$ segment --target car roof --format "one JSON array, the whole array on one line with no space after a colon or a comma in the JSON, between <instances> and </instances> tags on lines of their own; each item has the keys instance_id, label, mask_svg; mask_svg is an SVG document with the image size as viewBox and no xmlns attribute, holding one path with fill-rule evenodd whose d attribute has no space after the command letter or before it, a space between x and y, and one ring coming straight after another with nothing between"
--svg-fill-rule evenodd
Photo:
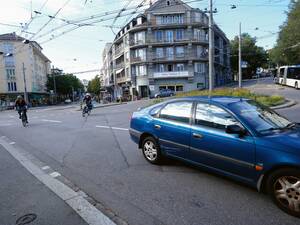
<instances>
[{"instance_id":1,"label":"car roof","mask_svg":"<svg viewBox=\"0 0 300 225\"><path fill-rule=\"evenodd\" d=\"M191 96L189 97L176 98L169 101L187 100L198 101L209 103L215 103L220 104L225 106L227 105L241 101L245 101L250 100L246 98L227 96Z\"/></svg>"}]
</instances>

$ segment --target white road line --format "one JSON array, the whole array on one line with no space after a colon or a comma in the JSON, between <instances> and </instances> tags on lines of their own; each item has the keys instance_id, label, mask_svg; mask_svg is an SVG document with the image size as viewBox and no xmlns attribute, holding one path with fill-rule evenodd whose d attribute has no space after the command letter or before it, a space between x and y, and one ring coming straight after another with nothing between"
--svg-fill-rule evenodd
<instances>
[{"instance_id":1,"label":"white road line","mask_svg":"<svg viewBox=\"0 0 300 225\"><path fill-rule=\"evenodd\" d=\"M0 124L0 128L1 127L11 126L11 124Z\"/></svg>"},{"instance_id":2,"label":"white road line","mask_svg":"<svg viewBox=\"0 0 300 225\"><path fill-rule=\"evenodd\" d=\"M41 121L47 122L58 123L62 123L62 121L54 120L41 119L43 120Z\"/></svg>"},{"instance_id":3,"label":"white road line","mask_svg":"<svg viewBox=\"0 0 300 225\"><path fill-rule=\"evenodd\" d=\"M15 148L14 146L10 145L2 139L0 139L0 143L4 148L9 153L32 174L46 186L65 202L90 225L117 225L100 211L91 204L82 196L63 183L47 174L39 167L35 165L32 161L34 157L24 150Z\"/></svg>"},{"instance_id":4,"label":"white road line","mask_svg":"<svg viewBox=\"0 0 300 225\"><path fill-rule=\"evenodd\" d=\"M100 128L105 128L109 129L111 127L107 126L102 126L98 125L95 127Z\"/></svg>"},{"instance_id":5,"label":"white road line","mask_svg":"<svg viewBox=\"0 0 300 225\"><path fill-rule=\"evenodd\" d=\"M130 129L126 128L116 127L104 126L100 125L96 125L97 128L99 128L111 129L118 130L127 131Z\"/></svg>"},{"instance_id":6,"label":"white road line","mask_svg":"<svg viewBox=\"0 0 300 225\"><path fill-rule=\"evenodd\" d=\"M40 169L45 170L50 169L50 167L49 166L45 166Z\"/></svg>"},{"instance_id":7,"label":"white road line","mask_svg":"<svg viewBox=\"0 0 300 225\"><path fill-rule=\"evenodd\" d=\"M8 144L13 145L15 144L15 142L11 142Z\"/></svg>"},{"instance_id":8,"label":"white road line","mask_svg":"<svg viewBox=\"0 0 300 225\"><path fill-rule=\"evenodd\" d=\"M111 127L112 129L119 130L128 131L130 129L126 128L122 128L116 127Z\"/></svg>"},{"instance_id":9,"label":"white road line","mask_svg":"<svg viewBox=\"0 0 300 225\"><path fill-rule=\"evenodd\" d=\"M54 173L50 173L49 175L54 178L61 176L61 174L57 172L52 172Z\"/></svg>"}]
</instances>

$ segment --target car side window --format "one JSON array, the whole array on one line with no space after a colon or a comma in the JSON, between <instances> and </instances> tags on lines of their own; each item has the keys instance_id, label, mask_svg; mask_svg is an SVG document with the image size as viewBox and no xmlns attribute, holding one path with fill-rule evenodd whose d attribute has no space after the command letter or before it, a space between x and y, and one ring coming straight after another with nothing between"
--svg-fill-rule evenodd
<instances>
[{"instance_id":1,"label":"car side window","mask_svg":"<svg viewBox=\"0 0 300 225\"><path fill-rule=\"evenodd\" d=\"M233 125L235 124L240 125L240 123L230 114L221 108L213 105L201 103L198 103L196 108L195 123L197 125L206 126L218 129L225 130L228 125Z\"/></svg>"},{"instance_id":2,"label":"car side window","mask_svg":"<svg viewBox=\"0 0 300 225\"><path fill-rule=\"evenodd\" d=\"M194 103L190 102L187 102L182 101L178 102L175 102L167 104L160 112L159 118L176 121L179 122L185 123L189 123L191 115L192 104Z\"/></svg>"}]
</instances>

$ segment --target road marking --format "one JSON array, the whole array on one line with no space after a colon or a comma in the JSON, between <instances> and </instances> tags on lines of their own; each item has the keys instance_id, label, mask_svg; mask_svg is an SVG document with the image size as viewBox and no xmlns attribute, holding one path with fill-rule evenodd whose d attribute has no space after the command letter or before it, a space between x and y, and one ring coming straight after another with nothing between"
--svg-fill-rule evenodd
<instances>
[{"instance_id":1,"label":"road marking","mask_svg":"<svg viewBox=\"0 0 300 225\"><path fill-rule=\"evenodd\" d=\"M15 142L11 142L8 144L13 145L15 144Z\"/></svg>"},{"instance_id":2,"label":"road marking","mask_svg":"<svg viewBox=\"0 0 300 225\"><path fill-rule=\"evenodd\" d=\"M83 197L82 194L76 192L66 185L46 173L32 161L38 161L39 160L24 150L15 148L14 146L10 145L4 140L0 139L0 145L2 145L6 151L12 155L16 160L40 181L65 202L84 220L90 225L117 225L100 211L96 208Z\"/></svg>"},{"instance_id":3,"label":"road marking","mask_svg":"<svg viewBox=\"0 0 300 225\"><path fill-rule=\"evenodd\" d=\"M126 128L122 128L116 127L111 127L112 129L119 130L128 131L130 129Z\"/></svg>"},{"instance_id":4,"label":"road marking","mask_svg":"<svg viewBox=\"0 0 300 225\"><path fill-rule=\"evenodd\" d=\"M41 121L47 122L58 123L62 123L62 121L54 120L41 119L43 120Z\"/></svg>"},{"instance_id":5,"label":"road marking","mask_svg":"<svg viewBox=\"0 0 300 225\"><path fill-rule=\"evenodd\" d=\"M111 127L107 126L102 126L98 125L95 127L100 128L105 128L109 129Z\"/></svg>"},{"instance_id":6,"label":"road marking","mask_svg":"<svg viewBox=\"0 0 300 225\"><path fill-rule=\"evenodd\" d=\"M54 173L50 173L49 175L54 178L61 176L61 174L57 172L52 172Z\"/></svg>"},{"instance_id":7,"label":"road marking","mask_svg":"<svg viewBox=\"0 0 300 225\"><path fill-rule=\"evenodd\" d=\"M11 124L0 124L0 127L11 126Z\"/></svg>"},{"instance_id":8,"label":"road marking","mask_svg":"<svg viewBox=\"0 0 300 225\"><path fill-rule=\"evenodd\" d=\"M45 166L41 168L43 169L41 170L47 170L51 168L49 166Z\"/></svg>"},{"instance_id":9,"label":"road marking","mask_svg":"<svg viewBox=\"0 0 300 225\"><path fill-rule=\"evenodd\" d=\"M129 129L128 128L114 127L106 126L96 125L97 128L99 128L112 129L117 130L128 131Z\"/></svg>"}]
</instances>

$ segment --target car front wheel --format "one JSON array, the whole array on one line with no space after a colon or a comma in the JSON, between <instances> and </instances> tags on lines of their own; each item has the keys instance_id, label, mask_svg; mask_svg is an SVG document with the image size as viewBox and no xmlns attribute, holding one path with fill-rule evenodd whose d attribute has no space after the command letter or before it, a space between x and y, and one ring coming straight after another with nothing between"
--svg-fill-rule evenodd
<instances>
[{"instance_id":1,"label":"car front wheel","mask_svg":"<svg viewBox=\"0 0 300 225\"><path fill-rule=\"evenodd\" d=\"M160 164L162 159L162 157L159 145L155 139L153 137L149 136L144 139L142 147L143 154L146 160L151 163L154 164Z\"/></svg>"},{"instance_id":2,"label":"car front wheel","mask_svg":"<svg viewBox=\"0 0 300 225\"><path fill-rule=\"evenodd\" d=\"M279 170L271 174L267 182L268 187L268 192L271 196L276 205L284 211L293 216L300 217L300 170L291 168L292 169L285 169Z\"/></svg>"}]
</instances>

